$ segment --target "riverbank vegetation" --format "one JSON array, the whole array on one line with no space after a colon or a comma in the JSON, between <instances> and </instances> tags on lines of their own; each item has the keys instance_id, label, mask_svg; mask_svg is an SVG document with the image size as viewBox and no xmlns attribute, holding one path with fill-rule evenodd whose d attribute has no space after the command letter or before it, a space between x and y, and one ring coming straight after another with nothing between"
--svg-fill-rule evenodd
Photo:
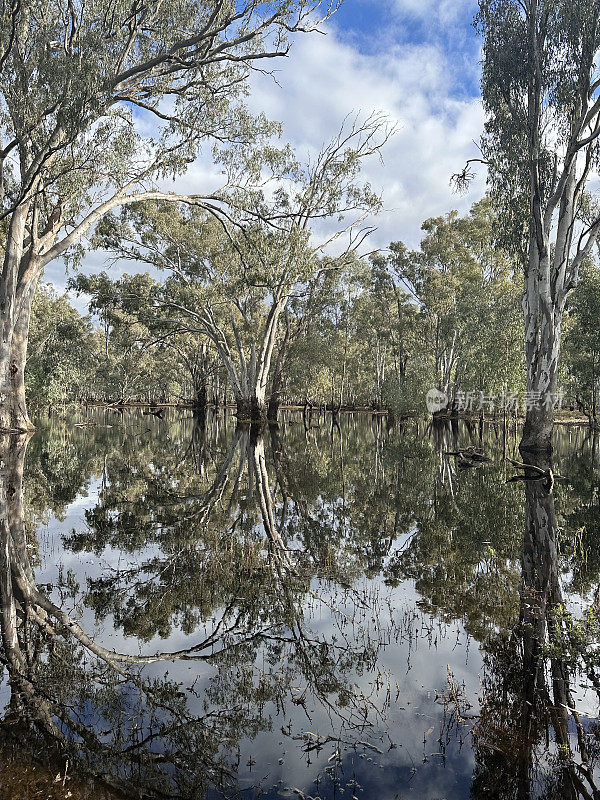
<instances>
[{"instance_id":1,"label":"riverbank vegetation","mask_svg":"<svg viewBox=\"0 0 600 800\"><path fill-rule=\"evenodd\" d=\"M386 201L362 175L364 163L382 156L395 124L377 112L347 117L319 153L299 154L286 144L282 127L261 113L251 113L247 100L254 71L270 72L298 35L310 35L337 10L337 3L248 0L238 5L183 0L172 13L161 3L107 6L102 0L74 11L72 3L57 2L51 13L38 13L37 0L0 4L1 212L4 260L0 286L0 430L21 433L31 428L25 386L38 407L68 401L209 404L235 403L239 420L275 419L281 403L388 410L400 415L442 412L512 413L518 408L526 415L523 449L551 450L552 425L562 397L594 422L597 415L598 348L594 332L595 250L600 218L589 184L597 159L600 123L596 59L600 48L598 4L481 0L475 24L483 42L481 89L485 123L478 156L453 177L457 189L468 188L476 161L487 169L488 193L462 217L453 211L424 221L420 248L411 251L399 240L374 250L369 236ZM46 266L61 257L77 268L88 245L119 264L118 270L71 274L69 289L88 304L89 318L39 284ZM201 155L221 177L219 186L182 194L169 190ZM436 390L433 404L424 405L428 390Z\"/></svg>"},{"instance_id":2,"label":"riverbank vegetation","mask_svg":"<svg viewBox=\"0 0 600 800\"><path fill-rule=\"evenodd\" d=\"M389 411L398 416L426 414L425 393L435 386L443 389L456 413L503 415L503 398L514 397L508 412L526 409L526 383L522 345L521 278L516 260L492 244L496 219L491 202L486 197L461 218L456 212L424 221L420 249L411 252L402 242L392 242L388 250L363 257L347 252L338 260L321 256L309 279L292 275L288 287L289 297L273 328L273 348L263 397L272 418L280 404ZM49 284L40 285L33 307L26 383L32 403L38 408L71 402L174 404L202 408L236 404L242 375L262 341L274 302L270 287L256 286L255 275L231 267L222 233L209 220L152 205L133 209L125 219L110 218L97 235L120 254L152 265L152 272L118 275L109 269L93 275L79 274L70 280L71 298L77 293L87 307L87 314L78 313L68 295L60 295ZM594 309L600 295L595 267L590 260L566 310L564 356L558 391L565 407L597 419L600 346Z\"/></svg>"}]
</instances>

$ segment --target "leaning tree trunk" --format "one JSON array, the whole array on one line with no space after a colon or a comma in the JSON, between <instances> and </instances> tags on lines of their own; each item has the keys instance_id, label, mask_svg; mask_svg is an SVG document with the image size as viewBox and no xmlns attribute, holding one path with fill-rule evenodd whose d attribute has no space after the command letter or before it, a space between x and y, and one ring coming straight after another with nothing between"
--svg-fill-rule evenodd
<instances>
[{"instance_id":1,"label":"leaning tree trunk","mask_svg":"<svg viewBox=\"0 0 600 800\"><path fill-rule=\"evenodd\" d=\"M28 416L25 387L25 371L27 351L27 344L33 292L28 290L21 306L18 311L18 315L12 327L12 333L9 337L9 341L2 343L3 352L0 364L0 431L18 433L22 433L36 429Z\"/></svg>"},{"instance_id":2,"label":"leaning tree trunk","mask_svg":"<svg viewBox=\"0 0 600 800\"><path fill-rule=\"evenodd\" d=\"M287 301L287 297L276 301L270 309L263 334L263 339L256 359L252 358L247 380L243 383L248 389L247 393L241 393L236 396L237 417L240 422L247 422L263 425L267 418L266 391L277 330L277 323Z\"/></svg>"}]
</instances>

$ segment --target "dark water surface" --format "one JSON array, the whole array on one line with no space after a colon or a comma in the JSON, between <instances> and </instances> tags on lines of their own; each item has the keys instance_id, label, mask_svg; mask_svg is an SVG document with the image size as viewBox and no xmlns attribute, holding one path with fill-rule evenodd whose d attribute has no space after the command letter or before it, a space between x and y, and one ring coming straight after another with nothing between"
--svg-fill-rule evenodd
<instances>
[{"instance_id":1,"label":"dark water surface","mask_svg":"<svg viewBox=\"0 0 600 800\"><path fill-rule=\"evenodd\" d=\"M384 419L367 415L344 417L332 428L330 419L289 415L261 436L236 428L234 418L212 415L201 426L191 416L169 413L162 419L136 412L93 411L75 418L42 420L33 438L4 437L0 467L1 708L0 793L1 798L312 798L453 800L599 797L600 595L600 519L598 442L585 427L558 430L552 469L569 480L505 482L519 472L505 457L518 458L515 432L488 425L482 433L463 424L434 429L415 422L388 428ZM469 447L482 447L491 461L445 455Z\"/></svg>"}]
</instances>

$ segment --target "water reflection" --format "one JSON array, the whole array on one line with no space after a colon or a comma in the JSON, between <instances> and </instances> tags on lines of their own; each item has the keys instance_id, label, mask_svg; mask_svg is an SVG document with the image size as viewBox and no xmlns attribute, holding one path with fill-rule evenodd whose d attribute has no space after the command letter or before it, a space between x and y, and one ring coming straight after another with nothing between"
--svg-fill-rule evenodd
<instances>
[{"instance_id":1,"label":"water reflection","mask_svg":"<svg viewBox=\"0 0 600 800\"><path fill-rule=\"evenodd\" d=\"M600 797L595 769L598 755L598 728L594 719L580 713L576 695L582 690L582 677L596 693L600 686L594 663L593 647L597 644L597 620L595 607L588 608L581 622L572 614L561 588L559 552L560 537L556 514L551 462L541 458L528 458L525 473L525 522L521 561L519 622L512 630L500 632L487 643L486 676L480 721L474 740L478 763L473 786L475 797L526 798L541 797L571 800Z\"/></svg>"},{"instance_id":2,"label":"water reflection","mask_svg":"<svg viewBox=\"0 0 600 800\"><path fill-rule=\"evenodd\" d=\"M561 435L554 469L570 479L552 486L533 469L522 473L531 480L506 483L516 471L504 457L514 455L517 441L506 428L395 426L390 430L380 417L344 417L333 427L327 417L293 417L263 434L237 427L222 413L199 420L96 412L83 427L50 420L32 437L4 437L0 442L0 584L4 714L1 724L0 780L19 798L28 774L52 797L217 797L315 797L354 796L446 798L596 798L598 752L597 593L599 567L597 440L571 430Z\"/></svg>"}]
</instances>

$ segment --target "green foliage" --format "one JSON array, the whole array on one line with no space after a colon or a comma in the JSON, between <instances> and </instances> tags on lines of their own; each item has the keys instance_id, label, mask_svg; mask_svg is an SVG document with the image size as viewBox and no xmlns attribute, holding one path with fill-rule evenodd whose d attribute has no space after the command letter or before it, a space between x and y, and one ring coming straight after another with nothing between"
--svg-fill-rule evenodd
<instances>
[{"instance_id":1,"label":"green foliage","mask_svg":"<svg viewBox=\"0 0 600 800\"><path fill-rule=\"evenodd\" d=\"M514 273L514 261L492 245L496 217L486 199L462 218L456 212L424 222L421 249L410 253L401 242L390 245L391 255L375 254L367 261L348 251L338 258L322 255L310 245L308 232L298 228L279 230L260 224L247 224L227 232L220 223L200 210L155 203L138 204L106 217L96 227L95 242L134 262L146 262L159 271L156 279L145 273L112 279L104 272L93 276L79 275L68 284L75 291L89 297L89 310L100 327L95 334L96 362L93 385L96 396L112 400L206 398L209 402L227 389L231 401L264 355L271 317L274 313L272 379L267 389L292 402L391 408L400 415L424 414L424 396L434 386L444 387L451 396L461 390L497 394L523 390L520 293Z\"/></svg>"},{"instance_id":2,"label":"green foliage","mask_svg":"<svg viewBox=\"0 0 600 800\"><path fill-rule=\"evenodd\" d=\"M87 391L89 382L97 367L99 354L99 338L89 318L81 316L71 305L66 295L59 296L49 284L38 286L32 310L26 376L26 386L28 395L35 405L50 405L76 400Z\"/></svg>"},{"instance_id":3,"label":"green foliage","mask_svg":"<svg viewBox=\"0 0 600 800\"><path fill-rule=\"evenodd\" d=\"M149 309L160 286L148 274L126 275L112 282L104 272L94 276L79 275L68 283L70 288L78 293L89 295L89 312L99 319L100 329L97 333L98 351L95 378L95 395L124 402L142 397L149 394L154 397L169 395L169 388L176 391L183 376L177 374L173 366L171 352L167 350L153 326ZM139 312L145 308L145 315Z\"/></svg>"},{"instance_id":4,"label":"green foliage","mask_svg":"<svg viewBox=\"0 0 600 800\"><path fill-rule=\"evenodd\" d=\"M42 210L45 216L60 207L62 219L74 219L97 203L98 187L120 190L150 176L165 177L183 173L205 141L246 145L257 135L271 134L275 128L261 116L253 119L242 105L248 73L254 59L286 52L288 30L311 27L307 19L321 3L268 2L253 0L236 5L180 0L169 5L151 0L135 5L120 1L107 6L104 1L43 3L26 0L16 5L3 2L0 12L0 55L3 67L0 76L0 124L5 141L15 141L19 156L17 172L9 171L2 177L7 199L16 200L29 179L41 180L47 206ZM155 133L146 136L143 130L148 119L154 122Z\"/></svg>"},{"instance_id":5,"label":"green foliage","mask_svg":"<svg viewBox=\"0 0 600 800\"><path fill-rule=\"evenodd\" d=\"M565 373L565 382L572 397L578 401L578 405L587 411L592 419L596 420L597 412L598 386L600 379L600 330L598 322L600 318L600 272L596 264L589 262L582 267L579 281L569 301L569 320L567 325L564 345Z\"/></svg>"},{"instance_id":6,"label":"green foliage","mask_svg":"<svg viewBox=\"0 0 600 800\"><path fill-rule=\"evenodd\" d=\"M542 206L557 189L562 166L573 153L561 153L570 137L583 131L579 118L591 98L588 91L595 74L595 59L600 43L598 5L591 0L566 1L538 0L534 3L523 4L517 0L480 0L476 26L484 41L482 96L487 119L481 146L488 165L489 184L492 198L503 222L495 229L496 241L525 262L530 228L530 159L535 157L539 195L535 198ZM587 165L596 163L597 151L593 138Z\"/></svg>"},{"instance_id":7,"label":"green foliage","mask_svg":"<svg viewBox=\"0 0 600 800\"><path fill-rule=\"evenodd\" d=\"M419 251L411 252L400 242L392 243L388 269L392 280L409 294L418 312L412 319L418 333L413 334L413 356L418 353L418 368L411 379L417 386L423 386L423 373L429 374L429 388L439 387L451 396L462 390L500 394L504 390L516 391L522 389L523 381L520 331L522 322L519 304L520 287L516 284L514 260L493 245L493 233L497 220L488 199L474 205L469 214L461 219L455 211L443 217L426 220L422 226L426 234Z\"/></svg>"}]
</instances>

